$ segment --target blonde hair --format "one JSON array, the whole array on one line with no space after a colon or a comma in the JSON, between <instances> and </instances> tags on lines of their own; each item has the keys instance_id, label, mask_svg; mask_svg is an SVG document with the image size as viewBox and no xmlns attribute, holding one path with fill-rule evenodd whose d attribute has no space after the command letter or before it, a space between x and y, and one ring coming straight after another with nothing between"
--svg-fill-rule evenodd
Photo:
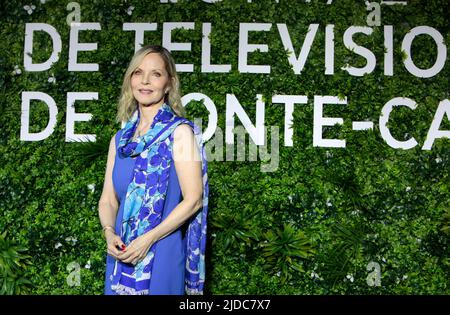
<instances>
[{"instance_id":1,"label":"blonde hair","mask_svg":"<svg viewBox=\"0 0 450 315\"><path fill-rule=\"evenodd\" d=\"M172 56L168 50L162 46L158 45L146 45L137 51L132 58L124 75L121 91L118 103L116 121L120 123L123 123L129 120L138 107L137 100L134 98L131 87L131 77L133 73L141 64L145 56L151 53L158 53L164 61L166 70L168 74L170 87L169 91L164 97L164 101L170 106L177 116L185 117L185 110L181 102L180 84L174 60Z\"/></svg>"}]
</instances>

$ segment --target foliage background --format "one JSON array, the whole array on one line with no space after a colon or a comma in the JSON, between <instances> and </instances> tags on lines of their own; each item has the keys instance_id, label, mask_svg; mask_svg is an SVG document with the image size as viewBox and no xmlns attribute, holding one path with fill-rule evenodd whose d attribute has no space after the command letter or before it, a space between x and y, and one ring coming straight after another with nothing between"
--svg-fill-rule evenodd
<instances>
[{"instance_id":1,"label":"foliage background","mask_svg":"<svg viewBox=\"0 0 450 315\"><path fill-rule=\"evenodd\" d=\"M69 28L65 23L67 1L5 1L1 10L0 40L4 49L0 50L1 113L0 118L0 231L6 231L9 240L26 248L32 263L23 265L16 278L24 276L33 283L29 288L31 294L102 294L105 263L105 249L97 213L106 162L106 152L97 148L98 155L89 158L79 153L90 150L65 141L66 92L99 91L99 101L76 102L77 112L92 112L92 121L76 124L75 133L96 133L99 147L104 146L120 127L114 121L122 77L134 50L134 32L121 31L124 22L157 22L159 30L145 33L145 43L161 43L163 22L183 21L196 22L195 29L173 31L173 42L192 42L192 52L173 52L176 63L195 63L194 73L180 73L183 94L202 91L215 102L219 115L218 126L224 130L226 93L234 93L253 121L255 116L255 95L261 93L266 100L266 125L280 126L280 165L275 173L260 172L260 162L209 162L210 196L206 294L449 294L449 262L449 150L448 139L437 140L431 151L420 150L439 102L448 97L449 62L438 75L428 79L417 78L407 72L402 63L401 42L406 33L415 26L426 25L437 28L449 44L448 0L412 1L406 6L382 6L382 25L394 25L395 76L383 76L383 28L375 26L372 36L358 36L354 39L377 55L377 66L373 73L362 77L353 77L338 68L347 62L355 66L364 66L364 59L346 50L342 42L342 34L350 25L366 25L367 12L363 1L336 1L330 6L325 1L252 1L236 0L209 4L199 1L180 1L176 4L161 4L157 1L81 1L81 22L100 22L102 31L81 31L79 42L98 42L97 52L79 53L79 62L98 62L99 72L67 72ZM50 138L37 142L20 142L21 91L42 91L54 98L58 107L57 126ZM59 61L47 72L24 72L23 55L25 23L45 22L55 27L61 36L63 47ZM324 129L324 137L346 139L346 149L312 147L313 95L346 95L349 101L347 106L327 106L324 116L344 118L344 125ZM268 43L269 53L256 52L249 55L249 64L267 64L272 66L272 74L242 74L237 71L239 22L273 22L271 32L250 33L250 43ZM380 136L377 124L382 106L394 96L410 97L418 103L417 110L395 109L389 123L393 136L401 139L409 134L418 139L419 145L407 151L390 148ZM309 24L319 22L320 28L302 74L297 76L291 71L275 23L286 23L298 54ZM297 106L294 112L294 147L283 147L284 108L270 103L272 94L308 95L308 104ZM212 22L212 64L232 64L231 73L200 73L201 22ZM435 43L426 36L418 36L411 47L417 67L431 67L436 57ZM335 23L335 76L324 76L324 27ZM33 61L46 60L50 50L50 37L35 33ZM35 103L31 113L31 132L37 132L47 125L47 108ZM373 260L381 266L381 286L367 285L367 264ZM66 268L72 261L80 265L81 281L79 286L70 286L66 281L70 271ZM374 131L351 131L351 120L374 120ZM191 102L188 107L189 118L208 117L201 102ZM30 15L22 6L32 4L36 7ZM440 130L450 130L450 124L445 118ZM131 15L126 12L131 5L135 7ZM55 83L47 81L53 75Z\"/></svg>"}]
</instances>

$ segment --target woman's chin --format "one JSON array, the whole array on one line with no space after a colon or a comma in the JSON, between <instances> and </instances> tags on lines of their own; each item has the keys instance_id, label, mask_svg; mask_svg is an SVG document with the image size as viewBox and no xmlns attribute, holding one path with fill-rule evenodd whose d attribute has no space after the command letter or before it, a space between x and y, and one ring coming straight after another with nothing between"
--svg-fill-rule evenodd
<instances>
[{"instance_id":1,"label":"woman's chin","mask_svg":"<svg viewBox=\"0 0 450 315\"><path fill-rule=\"evenodd\" d=\"M158 104L161 104L162 106L162 102L160 101L153 101L143 100L139 101L138 99L139 104L142 106L147 107L154 106Z\"/></svg>"}]
</instances>

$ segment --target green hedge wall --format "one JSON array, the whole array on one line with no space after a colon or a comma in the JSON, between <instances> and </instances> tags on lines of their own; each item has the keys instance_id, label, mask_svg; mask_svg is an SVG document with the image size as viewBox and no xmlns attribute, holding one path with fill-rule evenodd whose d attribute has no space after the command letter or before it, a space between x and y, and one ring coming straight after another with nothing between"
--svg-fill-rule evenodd
<instances>
[{"instance_id":1,"label":"green hedge wall","mask_svg":"<svg viewBox=\"0 0 450 315\"><path fill-rule=\"evenodd\" d=\"M81 22L99 22L103 30L80 32L79 42L97 42L98 51L79 54L78 62L95 62L99 64L99 72L68 72L69 28L66 23L67 1L42 1L7 1L1 10L0 42L1 88L0 109L0 230L9 240L26 247L31 262L23 265L21 273L33 284L28 288L32 294L102 294L105 265L105 244L101 234L97 211L106 161L105 145L120 127L114 121L122 77L134 50L134 32L122 31L125 22L158 22L158 31L146 32L145 43L162 44L162 22L196 22L195 30L177 30L172 33L173 42L192 42L192 52L173 52L176 63L195 63L194 73L180 73L183 94L200 91L213 99L218 111L218 127L225 129L226 94L234 93L254 123L256 94L263 94L266 103L265 126L280 126L280 162L276 172L260 172L261 161L210 161L209 166L210 192L206 294L449 294L449 139L436 140L431 151L421 149L439 102L448 98L449 62L434 78L416 78L402 65L401 40L411 28L421 25L434 27L449 41L448 0L409 1L407 6L382 6L381 26L374 26L372 36L358 36L354 39L377 54L377 66L373 73L356 78L338 68L347 62L355 66L364 66L365 60L344 48L342 34L351 25L366 26L367 11L363 1L334 1L328 6L325 1L264 0L248 3L244 0L226 1L210 4L198 0L164 4L155 1L78 1L81 7ZM21 91L41 91L53 97L58 107L57 123L54 133L42 142L20 142ZM59 61L45 72L25 72L23 64L25 23L49 23L59 31L63 45ZM344 125L324 128L324 138L346 139L346 148L313 147L313 95L348 96L348 105L327 106L324 116L344 118ZM269 44L269 53L255 52L249 55L249 64L271 64L272 74L238 73L239 22L274 23L270 32L251 33L249 42ZM97 147L65 142L65 117L67 92L98 91L99 100L76 102L76 110L93 114L91 121L76 123L75 132L97 134ZM414 99L419 106L414 110L398 108L392 114L389 124L394 136L401 139L408 132L421 144L410 150L393 149L381 138L377 123L382 108L387 101L398 96ZM275 23L287 23L297 55L310 23L320 23L320 28L302 74L292 73ZM308 95L308 103L294 107L294 147L283 146L284 108L270 103L272 94ZM212 64L232 64L231 73L200 73L202 22L212 22ZM412 51L417 67L430 68L436 57L435 43L428 37L420 36L413 42ZM394 25L394 77L383 75L383 25ZM324 27L335 23L335 75L324 75ZM47 126L48 112L44 105L35 104L30 114L31 132L36 132ZM49 36L36 33L33 62L45 61L51 51ZM187 106L188 118L201 117L208 120L202 102L193 101ZM351 120L375 121L373 131L352 131ZM370 275L377 271L371 262L380 267L379 284L370 286ZM450 130L449 119L444 117L440 130ZM32 4L36 7L30 14L22 7ZM135 6L131 14L126 13L130 5Z\"/></svg>"}]
</instances>

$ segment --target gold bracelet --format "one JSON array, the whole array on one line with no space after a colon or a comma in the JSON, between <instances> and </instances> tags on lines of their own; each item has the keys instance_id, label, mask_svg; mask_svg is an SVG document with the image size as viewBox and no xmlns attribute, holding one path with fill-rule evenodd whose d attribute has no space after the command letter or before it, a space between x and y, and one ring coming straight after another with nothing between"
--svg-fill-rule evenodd
<instances>
[{"instance_id":1,"label":"gold bracelet","mask_svg":"<svg viewBox=\"0 0 450 315\"><path fill-rule=\"evenodd\" d=\"M106 230L109 229L111 229L114 233L115 231L115 230L112 226L108 225L107 225L103 227L103 232L104 234Z\"/></svg>"}]
</instances>

